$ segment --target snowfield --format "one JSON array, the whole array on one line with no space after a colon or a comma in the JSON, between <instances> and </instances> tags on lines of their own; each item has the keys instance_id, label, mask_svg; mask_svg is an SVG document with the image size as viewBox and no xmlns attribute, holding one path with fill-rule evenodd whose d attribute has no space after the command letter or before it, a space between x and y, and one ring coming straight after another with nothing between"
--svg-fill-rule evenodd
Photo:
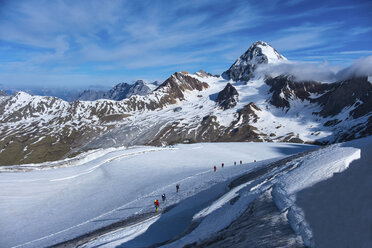
<instances>
[{"instance_id":1,"label":"snowfield","mask_svg":"<svg viewBox=\"0 0 372 248\"><path fill-rule=\"evenodd\" d=\"M27 172L0 172L0 247L43 247L57 244L86 247L145 247L153 245L168 247L181 247L188 244L201 245L208 247L225 246L243 244L260 245L264 244L260 237L270 240L269 229L259 230L259 223L243 227L239 226L243 216L268 222L269 218L264 218L264 209L269 214L275 228L286 235L281 235L282 248L289 245L298 246L313 246L317 231L306 218L306 209L300 208L296 201L296 196L326 180L333 177L334 173L347 173L349 165L353 161L358 160L366 149L371 149L372 136L349 143L337 144L323 148L307 145L276 143L209 143L182 145L171 147L136 147L128 149L116 149L87 154L71 166L66 166L66 161L59 162L65 167L58 167L55 162L52 169L34 170ZM231 230L238 225L240 230L247 228L248 237L227 239L222 237L233 237L238 232ZM161 201L159 214L155 214L153 204L155 198ZM167 195L167 201L163 204L160 199L163 192ZM273 233L271 242L277 242L277 247L281 247ZM180 192L176 193L175 186L180 183ZM213 172L213 165L217 165L217 172ZM306 196L301 198L303 203L308 197ZM106 228L115 224L115 228ZM225 164L223 169L221 163Z\"/></svg>"}]
</instances>

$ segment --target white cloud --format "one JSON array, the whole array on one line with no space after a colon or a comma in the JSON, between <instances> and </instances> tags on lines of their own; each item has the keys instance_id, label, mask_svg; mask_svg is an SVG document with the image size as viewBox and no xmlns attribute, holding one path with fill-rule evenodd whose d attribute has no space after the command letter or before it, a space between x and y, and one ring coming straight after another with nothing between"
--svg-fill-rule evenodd
<instances>
[{"instance_id":1,"label":"white cloud","mask_svg":"<svg viewBox=\"0 0 372 248\"><path fill-rule=\"evenodd\" d=\"M350 77L361 76L372 76L372 56L367 56L369 57L362 58L355 61L351 66L339 71L337 74L337 78L341 79L345 79Z\"/></svg>"},{"instance_id":2,"label":"white cloud","mask_svg":"<svg viewBox=\"0 0 372 248\"><path fill-rule=\"evenodd\" d=\"M300 81L312 81L327 82L331 82L335 80L335 73L334 69L330 68L325 64L320 65L320 64L307 63L301 62L292 62L288 61L283 63L275 64L269 64L263 65L257 68L257 73L263 73L270 76L274 77L285 74L291 75L295 76L296 79Z\"/></svg>"},{"instance_id":3,"label":"white cloud","mask_svg":"<svg viewBox=\"0 0 372 248\"><path fill-rule=\"evenodd\" d=\"M363 76L372 76L372 56L356 60L351 66L345 68L340 70L336 68L330 66L326 63L321 64L298 62L292 62L290 61L277 64L264 64L257 68L256 73L260 74L262 73L269 76L274 77L281 75L291 75L295 76L296 80L301 81L314 81L328 83L347 79L352 77Z\"/></svg>"}]
</instances>

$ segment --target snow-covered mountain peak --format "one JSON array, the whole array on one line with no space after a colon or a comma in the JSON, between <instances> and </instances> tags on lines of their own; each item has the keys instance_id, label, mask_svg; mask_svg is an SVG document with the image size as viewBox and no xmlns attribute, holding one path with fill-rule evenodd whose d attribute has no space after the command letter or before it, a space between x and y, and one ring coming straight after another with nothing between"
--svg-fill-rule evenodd
<instances>
[{"instance_id":1,"label":"snow-covered mountain peak","mask_svg":"<svg viewBox=\"0 0 372 248\"><path fill-rule=\"evenodd\" d=\"M221 75L227 79L231 79L235 81L248 81L252 77L254 72L258 65L265 64L274 63L278 63L283 62L288 60L267 43L262 41L258 41L253 43L249 49L237 59L233 65L226 71Z\"/></svg>"},{"instance_id":2,"label":"snow-covered mountain peak","mask_svg":"<svg viewBox=\"0 0 372 248\"><path fill-rule=\"evenodd\" d=\"M14 95L14 99L21 101L29 101L32 97L33 96L25 92L21 91L20 91L18 92Z\"/></svg>"},{"instance_id":3,"label":"snow-covered mountain peak","mask_svg":"<svg viewBox=\"0 0 372 248\"><path fill-rule=\"evenodd\" d=\"M254 43L253 44L239 59L243 59L247 61L251 61L257 63L257 64L268 63L275 63L280 62L288 60L283 56L276 50L267 43L262 41L258 41Z\"/></svg>"}]
</instances>

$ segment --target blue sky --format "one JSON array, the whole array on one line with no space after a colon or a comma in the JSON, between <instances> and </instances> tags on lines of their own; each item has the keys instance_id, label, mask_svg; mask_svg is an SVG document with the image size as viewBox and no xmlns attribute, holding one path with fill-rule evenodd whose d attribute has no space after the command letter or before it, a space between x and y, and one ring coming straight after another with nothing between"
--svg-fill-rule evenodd
<instances>
[{"instance_id":1,"label":"blue sky","mask_svg":"<svg viewBox=\"0 0 372 248\"><path fill-rule=\"evenodd\" d=\"M51 1L4 1L0 2L0 88L41 86L50 88L59 87L76 88L109 87L120 82L130 82L137 79L154 80L164 80L174 72L183 70L194 72L200 69L219 75L226 69L257 40L266 41L290 60L316 63L333 68L341 68L349 65L356 59L372 55L372 2L367 0L361 1L292 0L284 1L273 0L249 1L196 0L168 1L155 0L145 1L65 1L61 0Z\"/></svg>"}]
</instances>

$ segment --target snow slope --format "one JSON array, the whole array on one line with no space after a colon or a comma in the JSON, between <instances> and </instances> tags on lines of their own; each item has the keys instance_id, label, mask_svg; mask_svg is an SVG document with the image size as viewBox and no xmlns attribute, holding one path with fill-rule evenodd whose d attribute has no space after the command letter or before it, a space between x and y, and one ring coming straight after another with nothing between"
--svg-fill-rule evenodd
<instances>
[{"instance_id":1,"label":"snow slope","mask_svg":"<svg viewBox=\"0 0 372 248\"><path fill-rule=\"evenodd\" d=\"M264 166L268 159L278 158L302 151L315 148L313 146L293 144L255 143L206 143L162 148L146 147L137 147L129 149L115 149L107 153L103 152L96 153L101 155L93 159L92 152L83 164L84 158L74 166L58 168L54 163L55 169L35 170L28 172L11 173L7 172L0 173L0 217L1 221L0 236L0 247L39 247L48 246L68 240L135 215L153 211L152 204L155 198L159 198L163 192L167 194L167 207L202 192L208 196L194 208L195 214L224 192L227 181L248 171ZM186 211L187 219L174 231L176 235L189 225L189 218L193 218L193 213ZM233 161L244 161L244 166L233 166ZM175 194L175 186L178 182L182 186L179 193ZM214 185L216 189L212 195L206 190ZM218 166L218 170L215 174L212 169L213 165ZM226 164L225 169L220 167L221 162Z\"/></svg>"},{"instance_id":2,"label":"snow slope","mask_svg":"<svg viewBox=\"0 0 372 248\"><path fill-rule=\"evenodd\" d=\"M96 236L80 247L147 247L155 244L166 247L180 247L190 244L206 247L232 246L237 247L265 245L265 240L273 244L285 244L277 247L297 246L317 246L318 225L327 215L314 215L313 209L297 203L297 197L301 195L301 201L322 208L322 202L328 198L328 193L315 197L316 202L310 203L313 195L305 192L314 189L318 192L322 192L322 184L333 178L349 174L349 163L362 163L367 170L348 184L356 186L360 180L368 181L371 167L366 167L369 159L360 159L362 154L369 151L372 146L372 136L359 140L330 146L298 155L288 157L288 155L317 148L309 145L264 143L212 143L185 145L164 148L142 147L115 150L76 166L16 173L0 173L0 216L1 220L0 239L1 247L43 247L63 242L129 218L154 211L152 204L154 199L160 199L162 192L167 194L167 202L163 204L159 215L153 215ZM234 237L236 231L233 227L239 226L239 219L255 220L254 224L240 226L248 236ZM354 199L352 206L356 209L370 210L372 202L361 199ZM268 223L278 232L287 229L279 239L267 229L258 229ZM330 223L341 233L348 227L339 226L336 220ZM359 235L361 244L368 244L368 235ZM370 186L361 189L367 196L371 191ZM233 161L243 160L243 165L234 166ZM348 213L344 215L337 213L340 219L349 218ZM180 183L180 193L175 192L176 183ZM262 213L265 209L270 212L270 219ZM359 218L359 225L365 226L363 219ZM329 194L334 195L338 188L334 188ZM274 204L276 209L268 208L268 204ZM217 172L213 172L213 164L218 167ZM225 167L221 168L221 163L225 163ZM293 230L288 233L288 227ZM228 239L220 237L233 237Z\"/></svg>"},{"instance_id":3,"label":"snow slope","mask_svg":"<svg viewBox=\"0 0 372 248\"><path fill-rule=\"evenodd\" d=\"M337 246L332 245L332 241L326 238L318 243L314 242L313 232L311 223L323 223L332 217L332 212L328 212L328 216L324 214L319 214L313 219L305 219L309 210L317 212L317 207L328 209L322 203L328 199L328 193L332 195L337 194L342 196L335 187L331 192L323 192L320 183L326 182L335 175L347 175L350 171L349 166L352 161L359 161L361 154L367 151L372 145L372 136L359 141L359 146L354 142L333 145L287 161L283 161L276 166L264 166L250 171L247 175L257 173L255 179L243 181L232 187L233 182L238 182L239 178L231 182L229 186L231 189L223 193L229 183L221 182L210 188L206 192L202 192L162 214L160 218L150 219L137 225L122 228L116 232L104 235L80 247L110 247L120 245L120 247L145 247L155 244L167 247L182 247L188 244L198 247L251 247L263 246L278 247L321 246L327 240L326 247L343 247L341 242ZM270 230L258 232L259 226L266 224L258 222L247 228L248 224L244 225L247 230L243 233L254 233L253 240L244 240L244 235L228 240L235 235L235 230L230 230L245 213L248 205L249 212L254 219L254 213L262 210L254 210L254 206L264 198L270 198L281 212L275 213L272 219L264 218L264 222L274 221L275 232L279 232L280 226L279 221L287 221L297 236L279 237L284 239L284 246L279 246L279 238L270 240ZM328 231L315 224L316 229L321 229L321 235L325 237L328 235L333 236L331 230L335 229L340 233L350 229L347 225L338 226L344 218L352 218L346 212L343 216L338 210L339 219L328 224ZM311 190L316 187L316 192L322 192L322 198L316 198L316 202L311 202L313 198L308 194L301 200L307 200L307 206L317 205L303 209L296 203L296 198L304 189ZM362 232L355 238L351 237L351 232L337 239L343 239L350 244L351 240L358 240L358 244L364 244L363 248L370 243L369 237ZM362 207L364 199L357 199L352 205L357 209L363 209L365 215L372 205L372 201L368 201L369 205ZM355 187L360 180L367 182L370 174L366 173L348 183ZM184 232L171 232L179 228L180 222L187 222L189 226L182 226ZM368 220L358 219L357 225L363 226L368 225ZM365 197L371 193L371 188L367 187L362 190ZM131 233L135 229L139 234ZM260 237L269 242L260 241ZM258 176L262 170L267 171ZM364 160L366 166L369 160ZM217 195L215 200L209 200ZM206 202L203 209L203 202Z\"/></svg>"}]
</instances>

